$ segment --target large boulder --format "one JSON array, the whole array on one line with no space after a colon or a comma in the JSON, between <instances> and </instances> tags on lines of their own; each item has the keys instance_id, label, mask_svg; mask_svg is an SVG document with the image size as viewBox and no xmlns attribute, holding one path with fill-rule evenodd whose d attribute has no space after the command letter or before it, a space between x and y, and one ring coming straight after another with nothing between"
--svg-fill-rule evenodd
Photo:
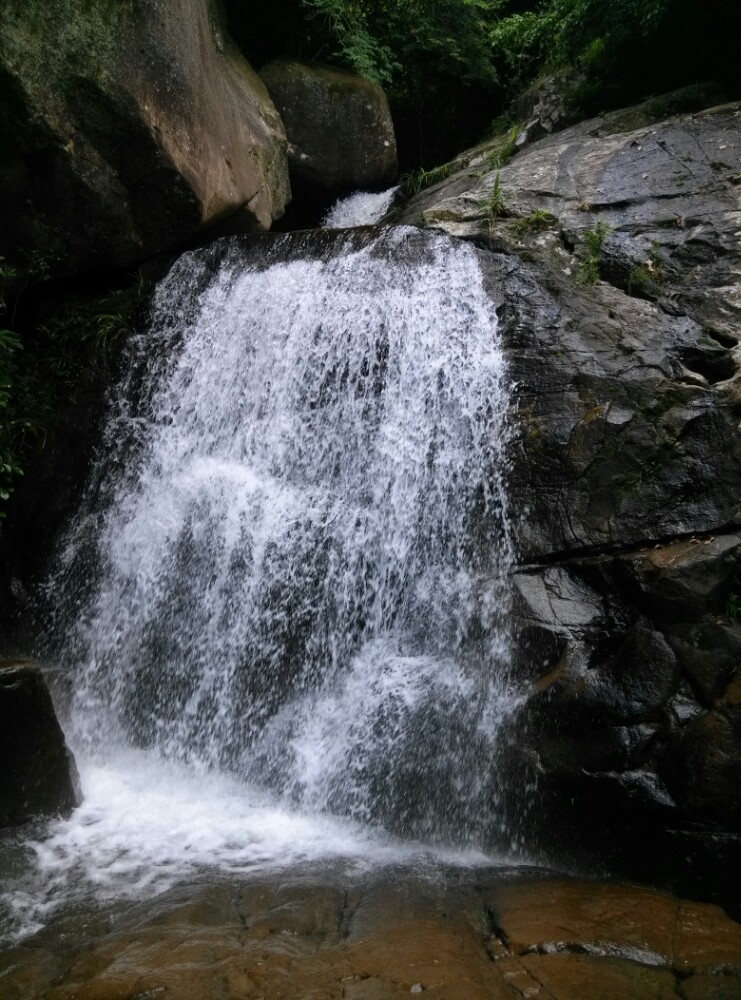
<instances>
[{"instance_id":1,"label":"large boulder","mask_svg":"<svg viewBox=\"0 0 741 1000\"><path fill-rule=\"evenodd\" d=\"M741 106L733 104L656 121L646 106L604 116L520 147L503 135L451 164L445 180L413 199L396 218L475 241L499 312L518 396L518 438L509 475L519 561L512 583L515 666L529 690L512 742L539 793L534 809L547 850L559 836L568 846L584 836L599 856L640 875L695 878L687 891L707 891L712 882L727 905L737 905L723 889L723 867L741 861L741 805L738 788L741 747L738 694L741 672L741 440L737 423L741 398L741 248L737 237L741 218Z\"/></svg>"},{"instance_id":2,"label":"large boulder","mask_svg":"<svg viewBox=\"0 0 741 1000\"><path fill-rule=\"evenodd\" d=\"M37 815L67 814L79 803L80 795L76 766L56 716L50 695L39 668L28 660L0 661L0 814L0 827L20 824Z\"/></svg>"},{"instance_id":3,"label":"large boulder","mask_svg":"<svg viewBox=\"0 0 741 1000\"><path fill-rule=\"evenodd\" d=\"M0 8L0 131L4 137L0 154L0 200L4 222L0 231L0 254L37 274L131 263L176 246L219 219L238 214L241 228L264 229L282 215L289 196L284 129L263 85L224 33L214 0L154 0L145 4L93 0L83 5L70 0L7 0Z\"/></svg>"},{"instance_id":4,"label":"large boulder","mask_svg":"<svg viewBox=\"0 0 741 1000\"><path fill-rule=\"evenodd\" d=\"M339 70L292 61L274 61L261 70L261 76L283 119L288 137L291 180L298 190L336 195L359 189L377 189L389 186L397 176L397 156L394 130L387 100L383 90L372 82Z\"/></svg>"}]
</instances>

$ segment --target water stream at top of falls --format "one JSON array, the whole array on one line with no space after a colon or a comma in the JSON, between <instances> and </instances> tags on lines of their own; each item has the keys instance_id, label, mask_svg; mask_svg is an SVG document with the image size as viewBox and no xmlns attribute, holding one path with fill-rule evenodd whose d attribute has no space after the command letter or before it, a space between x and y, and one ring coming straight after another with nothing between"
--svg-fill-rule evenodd
<instances>
[{"instance_id":1,"label":"water stream at top of falls","mask_svg":"<svg viewBox=\"0 0 741 1000\"><path fill-rule=\"evenodd\" d=\"M189 866L223 863L234 867L330 852L363 855L411 844L474 852L490 848L499 823L498 734L518 699L509 677L507 569L512 557L504 483L507 457L509 385L493 307L473 248L401 227L360 236L324 235L309 248L299 235L272 239L267 256L250 241L223 243L182 256L157 290L150 329L132 342L126 372L113 395L103 448L80 513L68 533L50 589L57 609L48 656L67 670L69 698L64 725L81 765L86 802L71 820L60 821L34 846L39 866L63 883L70 872L113 891L124 880L174 878Z\"/></svg>"},{"instance_id":2,"label":"water stream at top of falls","mask_svg":"<svg viewBox=\"0 0 741 1000\"><path fill-rule=\"evenodd\" d=\"M396 186L382 192L370 192L358 191L344 198L339 199L326 214L321 223L324 228L338 229L373 225L379 222L390 211L400 187Z\"/></svg>"}]
</instances>

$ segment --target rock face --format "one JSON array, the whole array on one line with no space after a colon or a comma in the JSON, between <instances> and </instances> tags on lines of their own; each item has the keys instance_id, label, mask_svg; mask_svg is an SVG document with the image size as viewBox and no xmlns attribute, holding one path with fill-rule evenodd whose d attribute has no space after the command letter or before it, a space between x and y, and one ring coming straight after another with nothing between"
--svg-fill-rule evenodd
<instances>
[{"instance_id":1,"label":"rock face","mask_svg":"<svg viewBox=\"0 0 741 1000\"><path fill-rule=\"evenodd\" d=\"M80 795L75 764L55 715L50 695L39 669L29 661L0 661L0 813L0 827L20 824L37 815L67 814L78 804Z\"/></svg>"},{"instance_id":2,"label":"rock face","mask_svg":"<svg viewBox=\"0 0 741 1000\"><path fill-rule=\"evenodd\" d=\"M378 189L389 186L397 176L397 160L395 136L386 96L380 87L366 80L338 70L291 61L275 61L263 68L260 74L283 119L288 137L291 181L300 190L336 195L359 189Z\"/></svg>"},{"instance_id":3,"label":"rock face","mask_svg":"<svg viewBox=\"0 0 741 1000\"><path fill-rule=\"evenodd\" d=\"M739 435L741 339L741 108L730 105L653 124L642 108L586 122L528 146L503 166L496 166L502 140L465 155L449 180L423 193L403 208L398 218L477 241L507 339L518 396L519 443L510 476L512 509L518 512L519 565L513 578L518 669L531 685L530 703L520 719L519 745L538 778L542 826L573 841L588 828L598 853L628 854L628 838L648 870L669 856L662 848L649 863L645 843L650 830L676 841L676 858L694 857L697 867L739 857L741 748L740 677L741 663L741 439Z\"/></svg>"},{"instance_id":4,"label":"rock face","mask_svg":"<svg viewBox=\"0 0 741 1000\"><path fill-rule=\"evenodd\" d=\"M9 0L0 11L0 129L5 138L0 156L0 198L4 207L0 254L40 274L133 263L181 243L202 228L227 216L238 215L241 228L265 229L282 214L289 197L285 134L263 84L226 37L213 0L158 0L145 4L93 0L82 7L73 0Z\"/></svg>"},{"instance_id":5,"label":"rock face","mask_svg":"<svg viewBox=\"0 0 741 1000\"><path fill-rule=\"evenodd\" d=\"M111 921L99 916L84 921L84 934L74 934L68 920L56 948L51 934L0 954L0 973L6 1000L125 1000L132 997L256 998L382 1000L427 992L444 1000L506 1000L533 996L558 1000L647 998L732 1000L741 990L741 928L717 908L630 886L555 878L544 873L485 871L451 881L379 872L356 878L325 867L319 871L293 871L253 878L252 882L180 887Z\"/></svg>"}]
</instances>

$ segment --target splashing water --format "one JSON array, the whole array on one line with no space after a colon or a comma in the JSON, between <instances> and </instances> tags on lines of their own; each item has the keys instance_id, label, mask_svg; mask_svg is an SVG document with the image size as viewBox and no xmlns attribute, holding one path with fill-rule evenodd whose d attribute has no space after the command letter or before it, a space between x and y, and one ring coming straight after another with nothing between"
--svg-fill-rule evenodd
<instances>
[{"instance_id":1,"label":"splashing water","mask_svg":"<svg viewBox=\"0 0 741 1000\"><path fill-rule=\"evenodd\" d=\"M293 851L369 851L369 837L394 838L473 850L492 846L500 794L496 737L518 698L508 679L507 569L512 557L503 480L506 465L508 385L493 306L484 289L476 251L438 236L395 228L363 243L359 237L284 237L269 244L225 243L183 256L157 291L151 330L133 343L131 363L115 398L101 461L50 588L58 604L54 659L70 666L70 738L89 775L87 804L51 835L59 850L35 848L42 869L71 871L88 852L88 884L115 826L126 841L126 824L114 818L152 793L151 767L177 768L221 791L180 793L158 808L174 818L166 831L137 821L113 868L135 883L148 858L164 878L160 855L190 864L185 844L202 839L202 858L233 865L233 844L246 865L257 862L269 840L276 861ZM275 836L278 812L285 817L286 835ZM118 785L123 806L115 807L110 787ZM188 836L188 794L195 795Z\"/></svg>"},{"instance_id":2,"label":"splashing water","mask_svg":"<svg viewBox=\"0 0 741 1000\"><path fill-rule=\"evenodd\" d=\"M332 207L322 221L321 227L339 229L373 225L381 221L391 208L399 187L395 186L381 193L357 192L337 201Z\"/></svg>"}]
</instances>

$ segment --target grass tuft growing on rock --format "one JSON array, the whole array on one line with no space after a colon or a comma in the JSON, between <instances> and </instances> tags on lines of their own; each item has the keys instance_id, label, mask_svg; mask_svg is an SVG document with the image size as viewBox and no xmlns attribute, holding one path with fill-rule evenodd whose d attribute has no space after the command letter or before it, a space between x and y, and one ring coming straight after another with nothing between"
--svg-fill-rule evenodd
<instances>
[{"instance_id":1,"label":"grass tuft growing on rock","mask_svg":"<svg viewBox=\"0 0 741 1000\"><path fill-rule=\"evenodd\" d=\"M513 228L518 236L522 237L529 234L545 230L558 221L556 216L552 213L546 210L540 209L536 209L527 216L517 220L514 224Z\"/></svg>"},{"instance_id":2,"label":"grass tuft growing on rock","mask_svg":"<svg viewBox=\"0 0 741 1000\"><path fill-rule=\"evenodd\" d=\"M601 258L605 240L612 230L611 225L599 220L593 227L584 233L584 243L586 255L579 266L577 278L580 284L592 286L597 284L601 276Z\"/></svg>"}]
</instances>

